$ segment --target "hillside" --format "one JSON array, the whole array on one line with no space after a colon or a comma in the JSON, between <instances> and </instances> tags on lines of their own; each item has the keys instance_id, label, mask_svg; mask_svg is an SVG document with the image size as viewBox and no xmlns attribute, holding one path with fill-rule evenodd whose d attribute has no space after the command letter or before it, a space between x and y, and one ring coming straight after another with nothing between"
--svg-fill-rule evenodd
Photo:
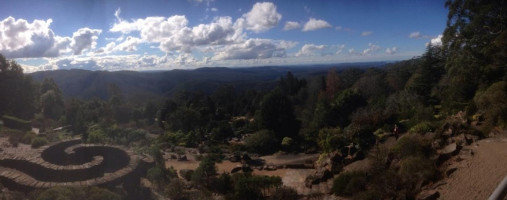
<instances>
[{"instance_id":1,"label":"hillside","mask_svg":"<svg viewBox=\"0 0 507 200\"><path fill-rule=\"evenodd\" d=\"M30 74L34 80L41 82L46 78L52 78L61 90L66 98L72 97L84 99L89 99L93 97L98 97L103 99L107 98L107 90L109 85L113 83L117 85L127 97L133 100L140 100L148 98L157 98L166 97L178 91L185 90L198 90L208 94L222 84L229 84L234 85L235 89L240 91L248 89L265 90L271 89L279 78L290 71L295 75L299 77L308 77L325 75L330 68L365 67L377 67L385 65L385 62L376 62L372 63L361 63L311 66L283 67L271 67L229 68L218 67L214 68L200 68L193 70L180 70L141 72L129 71L119 71L115 72L103 71L92 71L76 69L68 70L46 71L37 72Z\"/></svg>"}]
</instances>

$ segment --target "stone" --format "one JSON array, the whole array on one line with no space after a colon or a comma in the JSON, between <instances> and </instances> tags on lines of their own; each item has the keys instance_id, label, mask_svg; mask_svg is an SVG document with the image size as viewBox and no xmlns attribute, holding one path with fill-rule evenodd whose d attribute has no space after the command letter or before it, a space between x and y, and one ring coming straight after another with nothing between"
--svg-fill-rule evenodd
<instances>
[{"instance_id":1,"label":"stone","mask_svg":"<svg viewBox=\"0 0 507 200\"><path fill-rule=\"evenodd\" d=\"M422 192L418 194L416 199L419 200L437 200L440 196L439 192L435 190L431 190L427 191L422 191Z\"/></svg>"},{"instance_id":2,"label":"stone","mask_svg":"<svg viewBox=\"0 0 507 200\"><path fill-rule=\"evenodd\" d=\"M458 169L456 167L452 167L452 168L447 169L445 173L447 177L448 177Z\"/></svg>"}]
</instances>

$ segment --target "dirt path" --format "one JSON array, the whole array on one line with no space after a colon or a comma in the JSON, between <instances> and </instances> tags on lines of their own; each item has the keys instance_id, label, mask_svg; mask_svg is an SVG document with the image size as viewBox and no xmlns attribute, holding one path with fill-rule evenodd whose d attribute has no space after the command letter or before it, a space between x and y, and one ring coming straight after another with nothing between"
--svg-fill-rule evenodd
<instances>
[{"instance_id":1,"label":"dirt path","mask_svg":"<svg viewBox=\"0 0 507 200\"><path fill-rule=\"evenodd\" d=\"M446 179L444 179L445 184L436 189L440 192L440 199L458 200L469 199L487 199L491 194L500 182L507 174L507 138L488 138L466 147L462 150L459 157L465 159L461 161L453 163L450 168L455 167L458 169ZM473 153L473 155L470 154L470 149Z\"/></svg>"}]
</instances>

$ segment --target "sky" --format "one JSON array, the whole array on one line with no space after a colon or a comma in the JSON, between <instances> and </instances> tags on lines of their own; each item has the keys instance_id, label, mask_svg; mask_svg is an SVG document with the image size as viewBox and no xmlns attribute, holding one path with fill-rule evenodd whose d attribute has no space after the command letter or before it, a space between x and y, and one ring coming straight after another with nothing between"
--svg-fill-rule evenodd
<instances>
[{"instance_id":1,"label":"sky","mask_svg":"<svg viewBox=\"0 0 507 200\"><path fill-rule=\"evenodd\" d=\"M42 1L0 0L0 53L9 59L14 59L23 67L25 72L65 69L107 70L111 71L126 70L144 71L149 70L189 69L201 67L231 67L292 65L403 60L422 55L428 44L439 45L446 21L447 11L442 0L286 0L261 2L248 0L155 0L151 1L131 0L48 0Z\"/></svg>"}]
</instances>

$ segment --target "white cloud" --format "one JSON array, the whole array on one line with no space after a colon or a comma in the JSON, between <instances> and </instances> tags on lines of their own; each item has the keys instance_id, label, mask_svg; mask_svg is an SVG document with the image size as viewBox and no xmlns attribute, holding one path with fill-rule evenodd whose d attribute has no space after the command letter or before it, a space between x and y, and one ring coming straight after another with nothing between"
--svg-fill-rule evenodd
<instances>
[{"instance_id":1,"label":"white cloud","mask_svg":"<svg viewBox=\"0 0 507 200\"><path fill-rule=\"evenodd\" d=\"M247 30L251 30L255 32L262 32L268 30L277 25L282 17L283 16L279 13L277 11L276 5L270 2L263 2L254 4L252 8L249 12L244 14L243 17L245 20L245 25Z\"/></svg>"},{"instance_id":2,"label":"white cloud","mask_svg":"<svg viewBox=\"0 0 507 200\"><path fill-rule=\"evenodd\" d=\"M285 48L282 47L282 43L276 44L273 40L265 39L260 39L254 38L256 39L248 39L242 43L225 46L223 49L219 49L217 53L213 56L212 60L222 60L245 59L262 59L276 57L285 57L286 53Z\"/></svg>"},{"instance_id":3,"label":"white cloud","mask_svg":"<svg viewBox=\"0 0 507 200\"><path fill-rule=\"evenodd\" d=\"M433 46L442 46L442 39L443 35L441 34L436 37L431 39L429 43L426 43L426 46L430 45Z\"/></svg>"},{"instance_id":4,"label":"white cloud","mask_svg":"<svg viewBox=\"0 0 507 200\"><path fill-rule=\"evenodd\" d=\"M323 53L321 52L329 47L326 45L322 45L308 44L304 44L301 49L294 55L297 56L311 56L316 55L318 52Z\"/></svg>"},{"instance_id":5,"label":"white cloud","mask_svg":"<svg viewBox=\"0 0 507 200\"><path fill-rule=\"evenodd\" d=\"M332 27L329 23L325 21L320 19L310 18L309 21L306 22L303 28L303 31L312 31L320 29Z\"/></svg>"},{"instance_id":6,"label":"white cloud","mask_svg":"<svg viewBox=\"0 0 507 200\"><path fill-rule=\"evenodd\" d=\"M368 48L363 50L362 55L368 55L374 53L380 49L380 46L370 43L368 44Z\"/></svg>"},{"instance_id":7,"label":"white cloud","mask_svg":"<svg viewBox=\"0 0 507 200\"><path fill-rule=\"evenodd\" d=\"M82 28L77 31L73 33L72 42L70 43L70 47L75 55L80 55L83 51L84 50L89 49L93 49L96 47L98 36L102 31L103 30L98 29Z\"/></svg>"},{"instance_id":8,"label":"white cloud","mask_svg":"<svg viewBox=\"0 0 507 200\"><path fill-rule=\"evenodd\" d=\"M141 40L136 43L145 42L151 42L160 43L159 48L163 51L167 52L176 51L180 51L190 53L195 46L216 45L221 45L233 43L242 40L244 36L242 28L232 23L232 19L229 17L220 17L215 19L212 23L206 24L202 24L192 27L187 27L188 21L185 16L175 15L167 18L163 17L148 17L144 19L139 19L128 22L122 20L118 23L114 24L110 31L113 32L120 32L126 34L137 30L140 34L140 38Z\"/></svg>"},{"instance_id":9,"label":"white cloud","mask_svg":"<svg viewBox=\"0 0 507 200\"><path fill-rule=\"evenodd\" d=\"M348 53L351 54L355 54L355 50L356 49L352 48L348 50Z\"/></svg>"},{"instance_id":10,"label":"white cloud","mask_svg":"<svg viewBox=\"0 0 507 200\"><path fill-rule=\"evenodd\" d=\"M411 38L421 38L422 36L420 32L413 32L411 33L410 33L408 37Z\"/></svg>"},{"instance_id":11,"label":"white cloud","mask_svg":"<svg viewBox=\"0 0 507 200\"><path fill-rule=\"evenodd\" d=\"M368 36L372 34L374 32L369 31L365 31L361 33L361 36Z\"/></svg>"},{"instance_id":12,"label":"white cloud","mask_svg":"<svg viewBox=\"0 0 507 200\"><path fill-rule=\"evenodd\" d=\"M423 39L421 38L427 39L431 38L431 36L422 34L421 32L417 31L415 32L413 32L408 35L409 38L416 39Z\"/></svg>"},{"instance_id":13,"label":"white cloud","mask_svg":"<svg viewBox=\"0 0 507 200\"><path fill-rule=\"evenodd\" d=\"M396 53L398 49L397 48L395 45L394 47L390 48L386 48L385 53L386 51L386 54L392 55Z\"/></svg>"},{"instance_id":14,"label":"white cloud","mask_svg":"<svg viewBox=\"0 0 507 200\"><path fill-rule=\"evenodd\" d=\"M141 39L135 37L129 36L125 39L125 41L119 44L115 47L114 46L114 50L121 51L129 51L127 52L135 51L137 50L136 46L140 43L141 43ZM106 50L108 48L107 44L106 46Z\"/></svg>"},{"instance_id":15,"label":"white cloud","mask_svg":"<svg viewBox=\"0 0 507 200\"><path fill-rule=\"evenodd\" d=\"M52 22L52 19L45 20L35 20L31 23L23 19L16 19L12 17L8 17L0 22L0 53L1 53L8 58L49 57L54 57L58 56L62 53L68 51L68 46L70 43L70 38L57 36L54 33L49 27Z\"/></svg>"},{"instance_id":16,"label":"white cloud","mask_svg":"<svg viewBox=\"0 0 507 200\"><path fill-rule=\"evenodd\" d=\"M291 21L287 21L285 24L285 25L283 29L284 30L289 30L298 29L302 26L297 22Z\"/></svg>"},{"instance_id":17,"label":"white cloud","mask_svg":"<svg viewBox=\"0 0 507 200\"><path fill-rule=\"evenodd\" d=\"M212 9L211 7L211 11L214 12L218 12L218 8L213 7Z\"/></svg>"},{"instance_id":18,"label":"white cloud","mask_svg":"<svg viewBox=\"0 0 507 200\"><path fill-rule=\"evenodd\" d=\"M338 55L341 54L344 48L345 48L345 44L341 44L343 45L338 45L338 49L336 53L334 54Z\"/></svg>"}]
</instances>

